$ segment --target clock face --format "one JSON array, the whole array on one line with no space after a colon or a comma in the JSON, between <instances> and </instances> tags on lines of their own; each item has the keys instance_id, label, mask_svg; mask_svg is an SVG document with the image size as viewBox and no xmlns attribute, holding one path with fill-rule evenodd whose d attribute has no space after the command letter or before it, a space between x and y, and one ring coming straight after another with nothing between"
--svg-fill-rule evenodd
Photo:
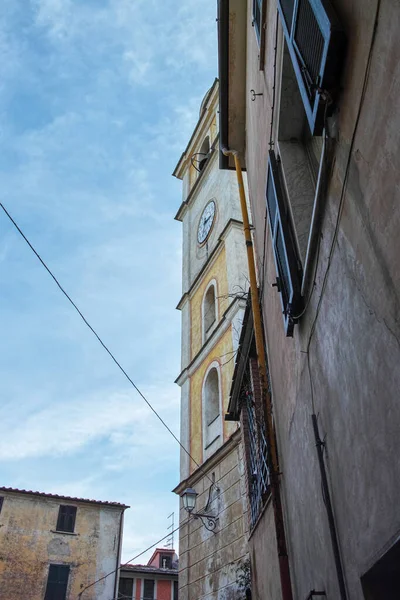
<instances>
[{"instance_id":1,"label":"clock face","mask_svg":"<svg viewBox=\"0 0 400 600\"><path fill-rule=\"evenodd\" d=\"M215 218L216 205L213 199L205 207L201 216L198 228L198 243L201 244L206 240L209 234Z\"/></svg>"}]
</instances>

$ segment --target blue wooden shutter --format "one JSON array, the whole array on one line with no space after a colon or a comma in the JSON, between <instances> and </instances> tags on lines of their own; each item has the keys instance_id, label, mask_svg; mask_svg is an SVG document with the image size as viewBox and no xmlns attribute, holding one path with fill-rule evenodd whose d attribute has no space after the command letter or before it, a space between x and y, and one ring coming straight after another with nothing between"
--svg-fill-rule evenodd
<instances>
[{"instance_id":1,"label":"blue wooden shutter","mask_svg":"<svg viewBox=\"0 0 400 600\"><path fill-rule=\"evenodd\" d=\"M334 97L339 85L340 70L342 65L345 47L345 35L330 5L328 0L277 0L279 10L285 35L311 131L313 135L321 135L323 129L325 105L319 90L327 91Z\"/></svg>"},{"instance_id":2,"label":"blue wooden shutter","mask_svg":"<svg viewBox=\"0 0 400 600\"><path fill-rule=\"evenodd\" d=\"M279 176L279 167L274 152L270 150L269 154L266 197L275 263L277 275L277 286L281 296L282 310L286 335L292 337L293 329L296 320L294 316L300 312L302 304L300 274L291 229L290 218L287 212L286 204Z\"/></svg>"}]
</instances>

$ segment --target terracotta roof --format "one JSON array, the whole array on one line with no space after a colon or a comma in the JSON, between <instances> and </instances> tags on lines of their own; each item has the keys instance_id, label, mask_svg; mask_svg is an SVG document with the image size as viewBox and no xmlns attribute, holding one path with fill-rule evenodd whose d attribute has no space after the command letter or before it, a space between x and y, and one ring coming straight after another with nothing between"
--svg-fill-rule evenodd
<instances>
[{"instance_id":1,"label":"terracotta roof","mask_svg":"<svg viewBox=\"0 0 400 600\"><path fill-rule=\"evenodd\" d=\"M141 565L121 564L121 571L126 570L132 572L137 572L157 574L164 575L174 575L178 576L178 568L174 569L162 568L153 566L145 565Z\"/></svg>"},{"instance_id":2,"label":"terracotta roof","mask_svg":"<svg viewBox=\"0 0 400 600\"><path fill-rule=\"evenodd\" d=\"M19 489L8 487L0 487L0 492L9 492L28 495L35 496L78 502L88 503L109 506L123 508L130 508L126 505L118 502L101 501L97 500L66 496L62 495L48 493L29 490Z\"/></svg>"}]
</instances>

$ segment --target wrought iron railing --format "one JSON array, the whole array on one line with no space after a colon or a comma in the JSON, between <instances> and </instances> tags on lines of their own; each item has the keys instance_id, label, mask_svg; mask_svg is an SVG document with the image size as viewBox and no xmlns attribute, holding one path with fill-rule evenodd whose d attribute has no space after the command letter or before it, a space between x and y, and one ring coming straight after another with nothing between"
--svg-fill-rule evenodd
<instances>
[{"instance_id":1,"label":"wrought iron railing","mask_svg":"<svg viewBox=\"0 0 400 600\"><path fill-rule=\"evenodd\" d=\"M248 467L250 472L248 474L249 494L250 516L251 527L253 527L269 495L270 481L268 463L268 447L264 420L258 416L253 396L251 393L247 393L245 399L247 419L248 449Z\"/></svg>"}]
</instances>

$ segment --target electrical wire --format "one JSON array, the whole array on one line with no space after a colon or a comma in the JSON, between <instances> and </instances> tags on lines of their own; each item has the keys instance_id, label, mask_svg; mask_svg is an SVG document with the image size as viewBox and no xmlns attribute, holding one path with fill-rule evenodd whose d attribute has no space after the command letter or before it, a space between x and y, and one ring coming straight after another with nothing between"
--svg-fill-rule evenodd
<instances>
[{"instance_id":1,"label":"electrical wire","mask_svg":"<svg viewBox=\"0 0 400 600\"><path fill-rule=\"evenodd\" d=\"M104 580L114 573L116 573L124 567L144 554L159 544L171 535L171 533L174 533L189 522L189 519L183 523L165 536L129 560L110 572L94 581L83 589L78 595L77 598L79 600L82 596L83 593L96 584Z\"/></svg>"},{"instance_id":2,"label":"electrical wire","mask_svg":"<svg viewBox=\"0 0 400 600\"><path fill-rule=\"evenodd\" d=\"M88 321L84 315L63 287L50 269L41 257L1 202L0 206L13 225L51 277L54 281L60 290L74 308L86 325L97 339L100 344L139 395L145 402L154 414L186 454L207 478L213 483L209 475L203 470L201 466L193 457L152 405L139 388L134 382L111 351Z\"/></svg>"}]
</instances>

